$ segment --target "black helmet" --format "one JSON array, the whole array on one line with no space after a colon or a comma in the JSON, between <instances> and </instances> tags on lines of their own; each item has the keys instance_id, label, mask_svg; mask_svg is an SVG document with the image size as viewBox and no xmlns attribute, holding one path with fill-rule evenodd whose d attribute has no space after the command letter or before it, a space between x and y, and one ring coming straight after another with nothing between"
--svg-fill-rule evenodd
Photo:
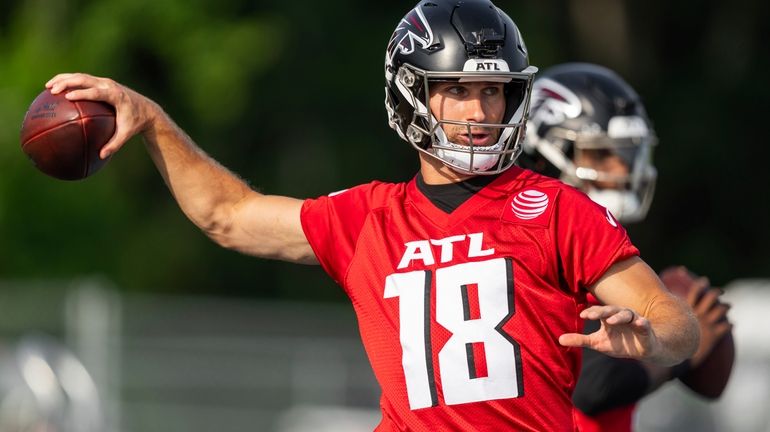
<instances>
[{"instance_id":1,"label":"black helmet","mask_svg":"<svg viewBox=\"0 0 770 432\"><path fill-rule=\"evenodd\" d=\"M509 168L518 155L524 135L531 86L536 68L529 65L527 50L517 26L506 14L487 0L429 0L421 2L400 21L388 44L385 61L386 94L385 103L390 125L400 136L420 151L438 159L459 172L470 174L495 174ZM431 113L428 99L430 82L453 80L461 82L503 82L506 99L506 110L501 124L491 124L438 120ZM441 124L458 124L469 129L473 126L501 129L498 142L490 146L459 145L448 141Z\"/></svg>"},{"instance_id":2,"label":"black helmet","mask_svg":"<svg viewBox=\"0 0 770 432\"><path fill-rule=\"evenodd\" d=\"M617 219L625 223L639 221L645 217L653 196L657 173L652 163L652 148L658 141L640 98L633 88L614 72L602 66L584 63L567 63L547 69L539 75L533 86L530 116L523 156L518 160L521 165L561 179L583 190L595 201L609 209ZM594 157L618 156L627 169L628 174L621 176L575 163L582 155L592 153ZM596 187L603 182L609 183L613 187Z\"/></svg>"}]
</instances>

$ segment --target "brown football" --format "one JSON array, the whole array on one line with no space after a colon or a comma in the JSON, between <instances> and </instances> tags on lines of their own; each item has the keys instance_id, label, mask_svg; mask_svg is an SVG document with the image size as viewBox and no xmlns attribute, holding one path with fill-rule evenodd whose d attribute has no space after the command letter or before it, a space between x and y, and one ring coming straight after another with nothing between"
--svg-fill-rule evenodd
<instances>
[{"instance_id":1,"label":"brown football","mask_svg":"<svg viewBox=\"0 0 770 432\"><path fill-rule=\"evenodd\" d=\"M698 367L689 371L678 378L689 388L705 398L715 399L721 396L728 382L733 366L735 354L735 348L732 334L728 332L714 346L709 354ZM671 292L683 299L687 299L690 288L698 277L683 266L667 268L660 274L660 278Z\"/></svg>"},{"instance_id":2,"label":"brown football","mask_svg":"<svg viewBox=\"0 0 770 432\"><path fill-rule=\"evenodd\" d=\"M679 377L682 382L695 392L704 397L711 399L715 399L720 397L726 387L730 377L735 359L735 350L734 341L731 333L727 333L714 347L711 352L704 360L702 364L698 367L689 371L684 375Z\"/></svg>"},{"instance_id":3,"label":"brown football","mask_svg":"<svg viewBox=\"0 0 770 432\"><path fill-rule=\"evenodd\" d=\"M698 277L682 266L668 267L660 273L659 277L664 284L672 293L685 300L686 300L691 287L697 278Z\"/></svg>"},{"instance_id":4,"label":"brown football","mask_svg":"<svg viewBox=\"0 0 770 432\"><path fill-rule=\"evenodd\" d=\"M104 166L108 159L101 159L99 155L100 151L113 135L115 131L115 111L112 106L102 102L86 101L71 101L65 98L63 92L55 95L46 90L37 96L28 109L23 122L20 136L22 150L39 170L48 175L63 180L79 180L92 175Z\"/></svg>"}]
</instances>

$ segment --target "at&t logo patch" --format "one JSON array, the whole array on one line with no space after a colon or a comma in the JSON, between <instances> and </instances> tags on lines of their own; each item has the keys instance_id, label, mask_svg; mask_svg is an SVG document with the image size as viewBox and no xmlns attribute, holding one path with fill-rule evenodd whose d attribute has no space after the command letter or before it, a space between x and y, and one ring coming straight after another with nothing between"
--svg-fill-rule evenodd
<instances>
[{"instance_id":1,"label":"at&t logo patch","mask_svg":"<svg viewBox=\"0 0 770 432\"><path fill-rule=\"evenodd\" d=\"M504 211L502 219L511 222L528 222L543 225L547 225L550 217L552 207L557 191L555 190L528 189L520 192L514 193Z\"/></svg>"},{"instance_id":2,"label":"at&t logo patch","mask_svg":"<svg viewBox=\"0 0 770 432\"><path fill-rule=\"evenodd\" d=\"M544 213L548 207L549 201L548 196L541 192L533 190L527 190L516 195L511 203L511 207L514 215L520 219L527 220L534 219Z\"/></svg>"}]
</instances>

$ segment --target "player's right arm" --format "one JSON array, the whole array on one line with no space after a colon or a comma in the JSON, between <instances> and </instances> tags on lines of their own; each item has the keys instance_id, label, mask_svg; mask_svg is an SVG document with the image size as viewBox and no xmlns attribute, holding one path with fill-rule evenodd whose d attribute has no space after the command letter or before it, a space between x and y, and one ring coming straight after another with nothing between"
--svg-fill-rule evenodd
<instances>
[{"instance_id":1,"label":"player's right arm","mask_svg":"<svg viewBox=\"0 0 770 432\"><path fill-rule=\"evenodd\" d=\"M318 263L305 236L300 221L301 200L286 197L265 195L255 191L236 175L218 163L197 146L192 140L156 103L134 91L110 79L81 74L59 74L45 84L54 94L68 90L67 99L103 100L116 108L116 133L102 150L101 157L105 158L115 153L133 136L142 135L149 153L173 195L188 218L219 245L255 256L311 264Z\"/></svg>"}]
</instances>

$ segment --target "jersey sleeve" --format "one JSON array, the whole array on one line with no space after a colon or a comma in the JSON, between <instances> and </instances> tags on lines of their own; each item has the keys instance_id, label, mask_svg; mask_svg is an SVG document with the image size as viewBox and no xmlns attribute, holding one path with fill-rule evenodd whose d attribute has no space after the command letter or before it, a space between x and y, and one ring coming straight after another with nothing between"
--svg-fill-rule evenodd
<instances>
[{"instance_id":1,"label":"jersey sleeve","mask_svg":"<svg viewBox=\"0 0 770 432\"><path fill-rule=\"evenodd\" d=\"M556 210L556 236L560 261L566 281L573 290L584 290L599 280L612 265L628 258L639 255L639 251L631 242L625 230L611 214L608 210L592 201L583 193L574 189L567 189L559 196L559 204Z\"/></svg>"},{"instance_id":2,"label":"jersey sleeve","mask_svg":"<svg viewBox=\"0 0 770 432\"><path fill-rule=\"evenodd\" d=\"M322 267L341 286L353 256L358 238L367 217L372 207L372 190L377 183L370 183L314 199L309 199L304 202L301 211L301 221L304 233Z\"/></svg>"}]
</instances>

